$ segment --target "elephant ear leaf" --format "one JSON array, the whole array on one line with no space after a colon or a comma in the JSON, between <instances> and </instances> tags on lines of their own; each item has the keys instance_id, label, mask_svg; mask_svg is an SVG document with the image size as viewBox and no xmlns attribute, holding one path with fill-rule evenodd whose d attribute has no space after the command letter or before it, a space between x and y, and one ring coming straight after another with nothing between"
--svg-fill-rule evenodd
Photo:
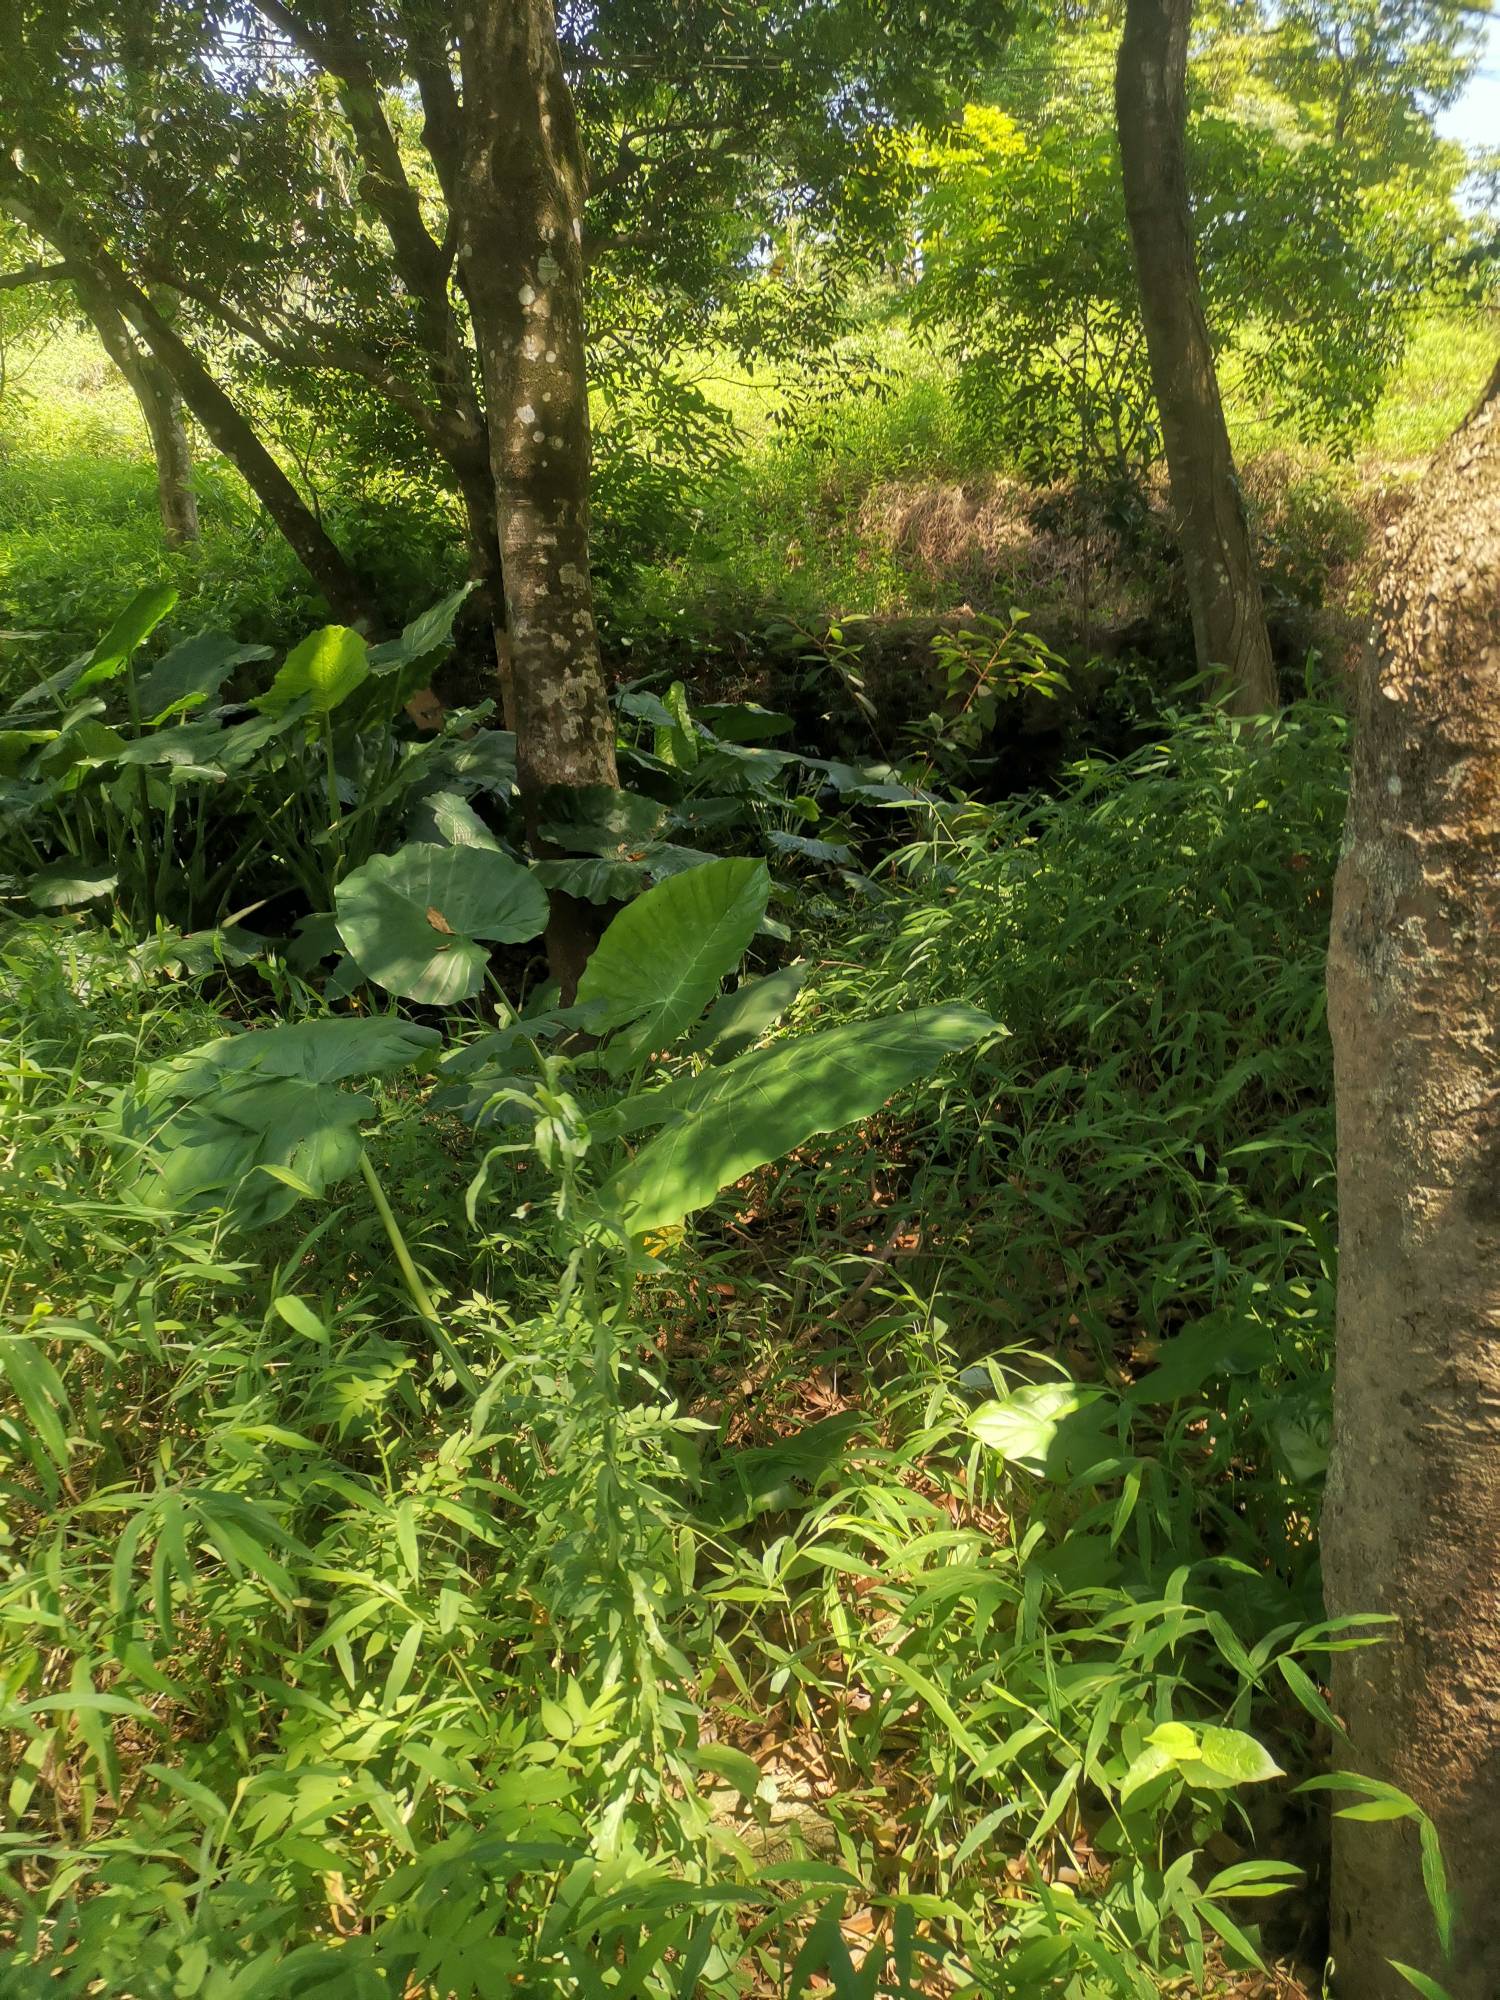
<instances>
[{"instance_id":1,"label":"elephant ear leaf","mask_svg":"<svg viewBox=\"0 0 1500 2000\"><path fill-rule=\"evenodd\" d=\"M347 626L329 625L309 634L288 655L276 675L256 704L267 715L281 715L295 702L304 701L309 712L320 715L331 713L360 686L370 673L368 645L362 635Z\"/></svg>"},{"instance_id":2,"label":"elephant ear leaf","mask_svg":"<svg viewBox=\"0 0 1500 2000\"><path fill-rule=\"evenodd\" d=\"M603 1193L633 1235L676 1225L726 1187L817 1136L872 1116L899 1090L992 1033L995 1022L967 1007L935 1006L870 1022L855 1022L759 1049L703 1073L684 1091L678 1083L636 1101L644 1108L659 1094L667 1115L662 1130L607 1182Z\"/></svg>"},{"instance_id":3,"label":"elephant ear leaf","mask_svg":"<svg viewBox=\"0 0 1500 2000\"><path fill-rule=\"evenodd\" d=\"M335 920L339 936L362 974L389 992L430 1005L451 1005L479 991L488 958L486 943L524 942L542 933L549 917L546 893L528 870L501 853L471 845L411 843L392 855L377 856L344 879L335 892Z\"/></svg>"},{"instance_id":4,"label":"elephant ear leaf","mask_svg":"<svg viewBox=\"0 0 1500 2000\"><path fill-rule=\"evenodd\" d=\"M587 965L578 986L578 1002L594 1007L606 1028L619 1030L605 1052L605 1067L618 1076L654 1051L669 1045L694 1022L741 959L765 914L771 884L764 863L756 859L723 859L666 878L633 901L613 919Z\"/></svg>"},{"instance_id":5,"label":"elephant ear leaf","mask_svg":"<svg viewBox=\"0 0 1500 2000\"><path fill-rule=\"evenodd\" d=\"M303 1197L319 1197L357 1168L361 1149L358 1127L375 1109L370 1097L339 1087L351 1078L392 1071L425 1056L441 1042L437 1032L392 1017L313 1021L223 1037L151 1067L140 1089L121 1100L116 1135L134 1152L139 1170L137 1192L148 1205L187 1210L222 1208L233 1226L250 1230L275 1220Z\"/></svg>"},{"instance_id":6,"label":"elephant ear leaf","mask_svg":"<svg viewBox=\"0 0 1500 2000\"><path fill-rule=\"evenodd\" d=\"M123 610L92 652L68 692L69 701L102 682L115 678L144 641L176 604L178 593L173 585L157 584L142 589Z\"/></svg>"}]
</instances>

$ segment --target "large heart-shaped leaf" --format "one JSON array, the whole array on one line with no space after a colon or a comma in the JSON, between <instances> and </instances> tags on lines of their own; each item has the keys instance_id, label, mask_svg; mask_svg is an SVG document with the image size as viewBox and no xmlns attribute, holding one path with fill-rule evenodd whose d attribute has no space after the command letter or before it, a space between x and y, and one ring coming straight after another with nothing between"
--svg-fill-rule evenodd
<instances>
[{"instance_id":1,"label":"large heart-shaped leaf","mask_svg":"<svg viewBox=\"0 0 1500 2000\"><path fill-rule=\"evenodd\" d=\"M223 1208L237 1227L254 1229L274 1220L305 1196L319 1196L357 1168L361 1147L357 1126L374 1113L373 1101L363 1095L290 1077L251 1078L175 1107L163 1121L146 1126L146 1115L140 1107L124 1123L125 1136L142 1138L140 1191L150 1203L181 1209Z\"/></svg>"},{"instance_id":2,"label":"large heart-shaped leaf","mask_svg":"<svg viewBox=\"0 0 1500 2000\"><path fill-rule=\"evenodd\" d=\"M856 1022L752 1052L696 1078L686 1092L671 1084L663 1092L666 1128L611 1179L603 1192L633 1234L674 1225L745 1175L795 1149L810 1138L873 1115L897 1090L992 1032L995 1023L967 1006L936 1006L871 1022Z\"/></svg>"},{"instance_id":3,"label":"large heart-shaped leaf","mask_svg":"<svg viewBox=\"0 0 1500 2000\"><path fill-rule=\"evenodd\" d=\"M148 1094L187 1098L207 1094L230 1076L290 1077L318 1085L389 1072L410 1065L441 1042L439 1032L392 1016L296 1022L224 1037L155 1065L149 1073Z\"/></svg>"},{"instance_id":4,"label":"large heart-shaped leaf","mask_svg":"<svg viewBox=\"0 0 1500 2000\"><path fill-rule=\"evenodd\" d=\"M70 700L95 685L118 675L128 660L177 602L178 591L171 584L158 584L143 588L123 610L89 656L82 671L69 689Z\"/></svg>"},{"instance_id":5,"label":"large heart-shaped leaf","mask_svg":"<svg viewBox=\"0 0 1500 2000\"><path fill-rule=\"evenodd\" d=\"M429 1053L441 1040L437 1032L393 1017L299 1022L222 1038L152 1066L143 1086L121 1106L120 1131L139 1150L142 1191L148 1200L178 1208L224 1207L237 1227L256 1228L284 1213L303 1195L320 1195L359 1165L358 1126L375 1109L369 1097L337 1087L346 1079L396 1070Z\"/></svg>"},{"instance_id":6,"label":"large heart-shaped leaf","mask_svg":"<svg viewBox=\"0 0 1500 2000\"><path fill-rule=\"evenodd\" d=\"M139 709L146 720L155 721L172 711L195 708L217 693L237 665L270 658L270 647L245 644L224 633L207 629L175 645L141 678L138 688Z\"/></svg>"},{"instance_id":7,"label":"large heart-shaped leaf","mask_svg":"<svg viewBox=\"0 0 1500 2000\"><path fill-rule=\"evenodd\" d=\"M475 847L412 843L392 855L376 857L346 878L334 892L339 936L362 973L388 991L431 1005L448 1005L471 995L480 988L488 955L482 942L520 942L539 935L548 921L547 894L527 870L505 856Z\"/></svg>"},{"instance_id":8,"label":"large heart-shaped leaf","mask_svg":"<svg viewBox=\"0 0 1500 2000\"><path fill-rule=\"evenodd\" d=\"M624 860L660 837L672 818L670 807L642 795L606 786L567 787L545 787L538 802L539 830L542 838L570 852L593 854L615 860Z\"/></svg>"},{"instance_id":9,"label":"large heart-shaped leaf","mask_svg":"<svg viewBox=\"0 0 1500 2000\"><path fill-rule=\"evenodd\" d=\"M630 1028L609 1046L605 1065L615 1075L671 1042L698 1017L728 972L737 966L765 913L771 883L763 863L753 859L724 859L666 878L626 907L612 921L584 970L578 989L578 1001L595 1006L607 1028Z\"/></svg>"},{"instance_id":10,"label":"large heart-shaped leaf","mask_svg":"<svg viewBox=\"0 0 1500 2000\"><path fill-rule=\"evenodd\" d=\"M270 685L258 699L257 706L270 715L277 715L305 696L310 713L329 714L366 679L370 671L368 644L361 634L345 626L329 625L307 636L288 655Z\"/></svg>"}]
</instances>

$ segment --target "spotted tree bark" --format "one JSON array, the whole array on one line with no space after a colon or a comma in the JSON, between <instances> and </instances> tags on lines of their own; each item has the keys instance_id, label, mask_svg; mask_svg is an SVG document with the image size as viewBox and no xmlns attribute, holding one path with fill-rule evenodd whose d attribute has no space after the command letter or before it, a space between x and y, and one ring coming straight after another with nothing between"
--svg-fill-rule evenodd
<instances>
[{"instance_id":1,"label":"spotted tree bark","mask_svg":"<svg viewBox=\"0 0 1500 2000\"><path fill-rule=\"evenodd\" d=\"M1386 1961L1395 1957L1438 1976L1455 2000L1493 2000L1500 1991L1500 1325L1500 367L1483 404L1438 458L1391 546L1372 647L1362 673L1348 827L1335 890L1327 988L1336 1067L1341 1234L1334 1439L1322 1534L1328 1608L1334 1614L1376 1613L1394 1619L1384 1643L1336 1656L1333 1692L1353 1742L1340 1761L1408 1791L1436 1821L1460 1906L1455 1962L1440 1965L1410 1824L1335 1822L1333 1936L1340 2000L1396 2000L1411 1990Z\"/></svg>"},{"instance_id":2,"label":"spotted tree bark","mask_svg":"<svg viewBox=\"0 0 1500 2000\"><path fill-rule=\"evenodd\" d=\"M1236 713L1263 714L1278 705L1278 692L1257 571L1224 415L1197 274L1186 163L1186 69L1193 0L1128 0L1116 76L1116 111L1124 193L1148 351L1184 564L1198 665L1213 675Z\"/></svg>"},{"instance_id":3,"label":"spotted tree bark","mask_svg":"<svg viewBox=\"0 0 1500 2000\"><path fill-rule=\"evenodd\" d=\"M518 785L534 836L539 796L547 786L616 785L614 733L594 621L589 548L590 431L584 341L582 227L585 170L571 97L562 70L552 0L477 0L461 39L464 147L456 191L460 272L473 319L484 382L510 656L510 707L517 738ZM569 987L586 957L593 931L588 908L559 899L548 941L554 971Z\"/></svg>"},{"instance_id":4,"label":"spotted tree bark","mask_svg":"<svg viewBox=\"0 0 1500 2000\"><path fill-rule=\"evenodd\" d=\"M80 297L105 349L132 389L145 421L155 460L163 539L169 549L200 539L192 455L181 402L171 378L147 351L142 350L122 315L95 288L79 285Z\"/></svg>"}]
</instances>

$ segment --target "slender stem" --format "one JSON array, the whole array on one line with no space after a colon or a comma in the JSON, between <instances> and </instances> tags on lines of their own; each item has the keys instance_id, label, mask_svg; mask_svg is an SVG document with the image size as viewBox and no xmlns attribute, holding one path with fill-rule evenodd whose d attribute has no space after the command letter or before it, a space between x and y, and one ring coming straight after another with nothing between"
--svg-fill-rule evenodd
<instances>
[{"instance_id":1,"label":"slender stem","mask_svg":"<svg viewBox=\"0 0 1500 2000\"><path fill-rule=\"evenodd\" d=\"M342 811L337 782L331 713L325 709L321 719L326 775L327 792L331 827L334 831L333 862L330 881L336 884L342 871L343 846Z\"/></svg>"},{"instance_id":2,"label":"slender stem","mask_svg":"<svg viewBox=\"0 0 1500 2000\"><path fill-rule=\"evenodd\" d=\"M155 929L157 903L154 870L149 781L145 765L137 765L137 785L140 813L139 841L141 853L142 876L147 926L150 931ZM138 740L144 735L134 661L128 659L125 669L127 698L133 739Z\"/></svg>"},{"instance_id":3,"label":"slender stem","mask_svg":"<svg viewBox=\"0 0 1500 2000\"><path fill-rule=\"evenodd\" d=\"M408 1293L431 1334L437 1347L461 1384L472 1395L479 1395L480 1385L454 1348L442 1326L434 1304L418 1272L391 1206L367 1153L362 1150L360 1156L361 1172L393 1250Z\"/></svg>"}]
</instances>

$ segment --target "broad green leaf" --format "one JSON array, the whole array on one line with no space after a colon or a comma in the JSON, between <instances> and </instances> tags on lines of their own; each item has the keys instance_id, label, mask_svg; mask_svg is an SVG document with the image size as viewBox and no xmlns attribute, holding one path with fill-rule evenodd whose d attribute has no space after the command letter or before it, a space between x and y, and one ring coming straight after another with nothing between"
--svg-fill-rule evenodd
<instances>
[{"instance_id":1,"label":"broad green leaf","mask_svg":"<svg viewBox=\"0 0 1500 2000\"><path fill-rule=\"evenodd\" d=\"M117 676L128 660L176 603L178 594L175 586L163 583L144 587L124 609L89 656L84 668L68 691L70 699L87 689Z\"/></svg>"},{"instance_id":2,"label":"broad green leaf","mask_svg":"<svg viewBox=\"0 0 1500 2000\"><path fill-rule=\"evenodd\" d=\"M727 743L756 743L791 732L795 726L794 717L753 703L703 704L698 711L699 720L721 741Z\"/></svg>"},{"instance_id":3,"label":"broad green leaf","mask_svg":"<svg viewBox=\"0 0 1500 2000\"><path fill-rule=\"evenodd\" d=\"M439 1032L392 1016L345 1019L322 1019L276 1026L228 1036L154 1065L148 1074L147 1095L189 1098L217 1089L226 1077L254 1074L264 1077L291 1078L318 1084L388 1072L409 1065L441 1043Z\"/></svg>"},{"instance_id":4,"label":"broad green leaf","mask_svg":"<svg viewBox=\"0 0 1500 2000\"><path fill-rule=\"evenodd\" d=\"M165 653L139 681L138 698L142 717L153 721L172 710L196 707L218 692L236 666L269 658L271 648L241 643L228 634L208 629L184 640Z\"/></svg>"},{"instance_id":5,"label":"broad green leaf","mask_svg":"<svg viewBox=\"0 0 1500 2000\"><path fill-rule=\"evenodd\" d=\"M180 1105L163 1123L149 1107L137 1104L122 1122L125 1136L141 1144L141 1192L153 1205L188 1210L223 1207L237 1227L252 1230L278 1218L306 1191L318 1196L357 1169L361 1146L356 1126L374 1113L373 1101L362 1095L292 1077L251 1077Z\"/></svg>"},{"instance_id":6,"label":"broad green leaf","mask_svg":"<svg viewBox=\"0 0 1500 2000\"><path fill-rule=\"evenodd\" d=\"M502 851L500 841L460 793L440 790L423 796L413 807L409 831L413 840L475 847L494 852Z\"/></svg>"},{"instance_id":7,"label":"broad green leaf","mask_svg":"<svg viewBox=\"0 0 1500 2000\"><path fill-rule=\"evenodd\" d=\"M848 845L826 841L806 836L773 830L767 836L770 845L780 853L797 856L808 860L840 866L850 865L854 859L854 850Z\"/></svg>"},{"instance_id":8,"label":"broad green leaf","mask_svg":"<svg viewBox=\"0 0 1500 2000\"><path fill-rule=\"evenodd\" d=\"M369 666L377 672L403 669L446 652L451 648L453 627L459 610L477 586L470 581L407 623L399 637L369 649Z\"/></svg>"},{"instance_id":9,"label":"broad green leaf","mask_svg":"<svg viewBox=\"0 0 1500 2000\"><path fill-rule=\"evenodd\" d=\"M340 937L361 972L386 990L426 1004L448 1005L472 995L481 986L488 957L483 943L521 942L540 935L548 919L547 895L528 870L505 856L473 847L414 843L391 855L378 856L347 877L335 890L336 920Z\"/></svg>"},{"instance_id":10,"label":"broad green leaf","mask_svg":"<svg viewBox=\"0 0 1500 2000\"><path fill-rule=\"evenodd\" d=\"M563 860L548 860L535 863L532 871L543 887L600 905L627 901L638 893L649 878L647 862L620 861L598 856L585 855Z\"/></svg>"},{"instance_id":11,"label":"broad green leaf","mask_svg":"<svg viewBox=\"0 0 1500 2000\"><path fill-rule=\"evenodd\" d=\"M609 1045L604 1061L611 1074L619 1074L655 1050L669 1045L697 1019L727 973L739 963L765 912L771 884L763 863L752 859L725 859L667 878L631 903L613 919L587 965L578 986L579 1003L595 1006L606 1028L629 1028Z\"/></svg>"},{"instance_id":12,"label":"broad green leaf","mask_svg":"<svg viewBox=\"0 0 1500 2000\"><path fill-rule=\"evenodd\" d=\"M595 854L616 860L634 858L639 851L660 838L672 816L669 807L635 793L604 786L573 787L553 786L542 791L538 805L540 837L569 852Z\"/></svg>"},{"instance_id":13,"label":"broad green leaf","mask_svg":"<svg viewBox=\"0 0 1500 2000\"><path fill-rule=\"evenodd\" d=\"M1083 1471L1109 1454L1108 1434L1113 1404L1099 1391L1062 1380L1025 1385L974 1410L968 1421L974 1436L1004 1459L1038 1476L1063 1477Z\"/></svg>"},{"instance_id":14,"label":"broad green leaf","mask_svg":"<svg viewBox=\"0 0 1500 2000\"><path fill-rule=\"evenodd\" d=\"M514 734L505 730L483 729L444 748L437 757L434 768L445 775L445 782L468 794L483 792L507 799L514 789L516 778L516 744Z\"/></svg>"},{"instance_id":15,"label":"broad green leaf","mask_svg":"<svg viewBox=\"0 0 1500 2000\"><path fill-rule=\"evenodd\" d=\"M49 865L32 876L27 886L28 899L39 909L57 909L73 907L109 894L118 884L118 871L101 864L93 864L70 859Z\"/></svg>"},{"instance_id":16,"label":"broad green leaf","mask_svg":"<svg viewBox=\"0 0 1500 2000\"><path fill-rule=\"evenodd\" d=\"M604 1192L634 1234L676 1225L725 1187L819 1135L875 1114L898 1090L989 1034L996 1024L978 1011L962 1006L935 1006L870 1022L850 1022L824 1032L753 1051L724 1066L705 1071L685 1097L674 1096L670 1124L611 1179Z\"/></svg>"},{"instance_id":17,"label":"broad green leaf","mask_svg":"<svg viewBox=\"0 0 1500 2000\"><path fill-rule=\"evenodd\" d=\"M369 650L363 636L349 627L330 625L309 634L287 656L276 676L255 704L268 715L280 715L294 702L305 697L311 713L322 715L330 713L362 684L370 672Z\"/></svg>"},{"instance_id":18,"label":"broad green leaf","mask_svg":"<svg viewBox=\"0 0 1500 2000\"><path fill-rule=\"evenodd\" d=\"M717 998L688 1043L690 1050L707 1052L714 1064L729 1062L756 1043L779 1021L803 985L812 966L800 960L773 973L743 981L734 991Z\"/></svg>"}]
</instances>

